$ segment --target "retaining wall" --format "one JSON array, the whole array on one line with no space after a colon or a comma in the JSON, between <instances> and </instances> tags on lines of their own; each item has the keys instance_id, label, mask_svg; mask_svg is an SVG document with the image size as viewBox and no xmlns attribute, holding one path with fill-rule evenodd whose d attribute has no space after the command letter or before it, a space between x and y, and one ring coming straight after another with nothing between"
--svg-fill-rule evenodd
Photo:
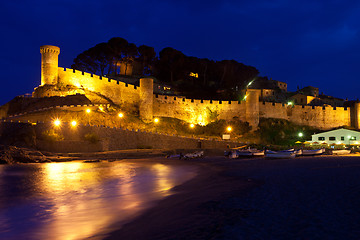
<instances>
[{"instance_id":1,"label":"retaining wall","mask_svg":"<svg viewBox=\"0 0 360 240\"><path fill-rule=\"evenodd\" d=\"M69 124L63 124L61 128L56 128L50 123L38 123L34 125L18 122L6 122L2 121L0 129L0 134L9 129L16 129L25 133L29 133L34 132L37 139L41 139L41 136L46 130L53 129L64 137L64 140L60 141L52 142L41 140L36 142L36 146L39 150L55 152L86 152L107 151L127 149L149 148L156 149L197 149L195 148L208 149L234 147L241 145L242 144L236 142L201 139L197 139L178 136L174 136L141 131L116 128L112 128L100 126L96 126L80 125L73 129ZM91 143L84 140L84 135L88 133L94 133L99 137L100 141L95 143ZM14 136L18 133L14 132ZM24 131L25 127L28 130Z\"/></svg>"}]
</instances>

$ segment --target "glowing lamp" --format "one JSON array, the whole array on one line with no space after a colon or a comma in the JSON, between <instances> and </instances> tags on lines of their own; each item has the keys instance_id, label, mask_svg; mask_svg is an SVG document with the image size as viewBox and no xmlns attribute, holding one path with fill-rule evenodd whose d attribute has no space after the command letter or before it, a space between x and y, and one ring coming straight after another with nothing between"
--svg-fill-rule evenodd
<instances>
[{"instance_id":1,"label":"glowing lamp","mask_svg":"<svg viewBox=\"0 0 360 240\"><path fill-rule=\"evenodd\" d=\"M92 110L88 108L87 110L86 108L86 113L90 113L91 111Z\"/></svg>"},{"instance_id":2,"label":"glowing lamp","mask_svg":"<svg viewBox=\"0 0 360 240\"><path fill-rule=\"evenodd\" d=\"M99 110L102 111L105 109L101 106L99 106Z\"/></svg>"},{"instance_id":3,"label":"glowing lamp","mask_svg":"<svg viewBox=\"0 0 360 240\"><path fill-rule=\"evenodd\" d=\"M299 137L303 137L303 133L301 132L299 133L298 134Z\"/></svg>"},{"instance_id":4,"label":"glowing lamp","mask_svg":"<svg viewBox=\"0 0 360 240\"><path fill-rule=\"evenodd\" d=\"M156 117L154 120L155 123L158 123L159 121L158 117L157 119Z\"/></svg>"},{"instance_id":5,"label":"glowing lamp","mask_svg":"<svg viewBox=\"0 0 360 240\"><path fill-rule=\"evenodd\" d=\"M61 125L61 121L58 119L57 118L54 122L54 125L58 127L59 126Z\"/></svg>"},{"instance_id":6,"label":"glowing lamp","mask_svg":"<svg viewBox=\"0 0 360 240\"><path fill-rule=\"evenodd\" d=\"M119 113L118 116L120 118L122 118L124 116L123 113Z\"/></svg>"},{"instance_id":7,"label":"glowing lamp","mask_svg":"<svg viewBox=\"0 0 360 240\"><path fill-rule=\"evenodd\" d=\"M227 129L228 132L231 132L232 131L232 127L230 126L228 126Z\"/></svg>"},{"instance_id":8,"label":"glowing lamp","mask_svg":"<svg viewBox=\"0 0 360 240\"><path fill-rule=\"evenodd\" d=\"M286 104L290 105L293 105L293 102L290 101Z\"/></svg>"},{"instance_id":9,"label":"glowing lamp","mask_svg":"<svg viewBox=\"0 0 360 240\"><path fill-rule=\"evenodd\" d=\"M76 127L77 123L76 121L72 121L71 124L72 127Z\"/></svg>"},{"instance_id":10,"label":"glowing lamp","mask_svg":"<svg viewBox=\"0 0 360 240\"><path fill-rule=\"evenodd\" d=\"M194 128L196 126L194 124L190 124L190 128Z\"/></svg>"}]
</instances>

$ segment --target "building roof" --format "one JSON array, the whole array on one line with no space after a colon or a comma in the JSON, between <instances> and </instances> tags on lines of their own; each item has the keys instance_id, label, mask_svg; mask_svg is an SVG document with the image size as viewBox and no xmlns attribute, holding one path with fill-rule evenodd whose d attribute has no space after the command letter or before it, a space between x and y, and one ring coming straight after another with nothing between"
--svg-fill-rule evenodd
<instances>
[{"instance_id":1,"label":"building roof","mask_svg":"<svg viewBox=\"0 0 360 240\"><path fill-rule=\"evenodd\" d=\"M311 135L314 136L326 134L334 134L342 132L347 132L348 134L355 133L360 134L360 132L358 131L348 129L343 128L337 129L323 132Z\"/></svg>"}]
</instances>

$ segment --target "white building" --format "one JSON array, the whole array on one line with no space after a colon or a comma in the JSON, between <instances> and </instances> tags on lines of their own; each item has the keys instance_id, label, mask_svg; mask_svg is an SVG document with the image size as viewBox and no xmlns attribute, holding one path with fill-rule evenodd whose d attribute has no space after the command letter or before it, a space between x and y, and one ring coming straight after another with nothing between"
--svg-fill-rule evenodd
<instances>
[{"instance_id":1,"label":"white building","mask_svg":"<svg viewBox=\"0 0 360 240\"><path fill-rule=\"evenodd\" d=\"M342 129L333 130L316 134L312 135L312 143L316 142L321 143L334 144L359 145L360 143L360 132L352 130L341 128Z\"/></svg>"}]
</instances>

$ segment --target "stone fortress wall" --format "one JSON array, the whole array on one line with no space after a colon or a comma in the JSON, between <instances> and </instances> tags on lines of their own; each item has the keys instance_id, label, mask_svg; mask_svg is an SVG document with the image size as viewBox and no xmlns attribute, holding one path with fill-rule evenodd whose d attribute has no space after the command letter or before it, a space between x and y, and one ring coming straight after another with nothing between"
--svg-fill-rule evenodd
<instances>
[{"instance_id":1,"label":"stone fortress wall","mask_svg":"<svg viewBox=\"0 0 360 240\"><path fill-rule=\"evenodd\" d=\"M191 99L181 98L174 96L157 95L153 94L153 80L150 78L144 78L140 79L140 86L131 85L126 83L76 70L57 67L57 57L60 51L58 47L46 45L41 47L42 59L42 74L41 85L52 85L56 83L63 85L73 85L80 90L85 89L93 92L97 92L113 101L113 102L122 106L127 106L131 105L138 110L141 118L146 121L151 121L154 116L178 118L192 123L201 124L207 124L210 118L215 116L219 119L232 120L235 116L240 120L249 122L250 125L256 129L259 123L259 118L275 118L288 120L297 124L311 126L323 129L329 129L342 126L351 126L359 128L359 115L360 111L356 111L359 107L359 103L355 103L355 106L350 108L338 107L334 108L329 106L323 107L314 106L288 105L279 103L263 102L259 102L260 90L250 89L247 92L246 102ZM48 90L37 94L35 89L34 95L44 97L57 94ZM58 71L54 71L55 67Z\"/></svg>"}]
</instances>

